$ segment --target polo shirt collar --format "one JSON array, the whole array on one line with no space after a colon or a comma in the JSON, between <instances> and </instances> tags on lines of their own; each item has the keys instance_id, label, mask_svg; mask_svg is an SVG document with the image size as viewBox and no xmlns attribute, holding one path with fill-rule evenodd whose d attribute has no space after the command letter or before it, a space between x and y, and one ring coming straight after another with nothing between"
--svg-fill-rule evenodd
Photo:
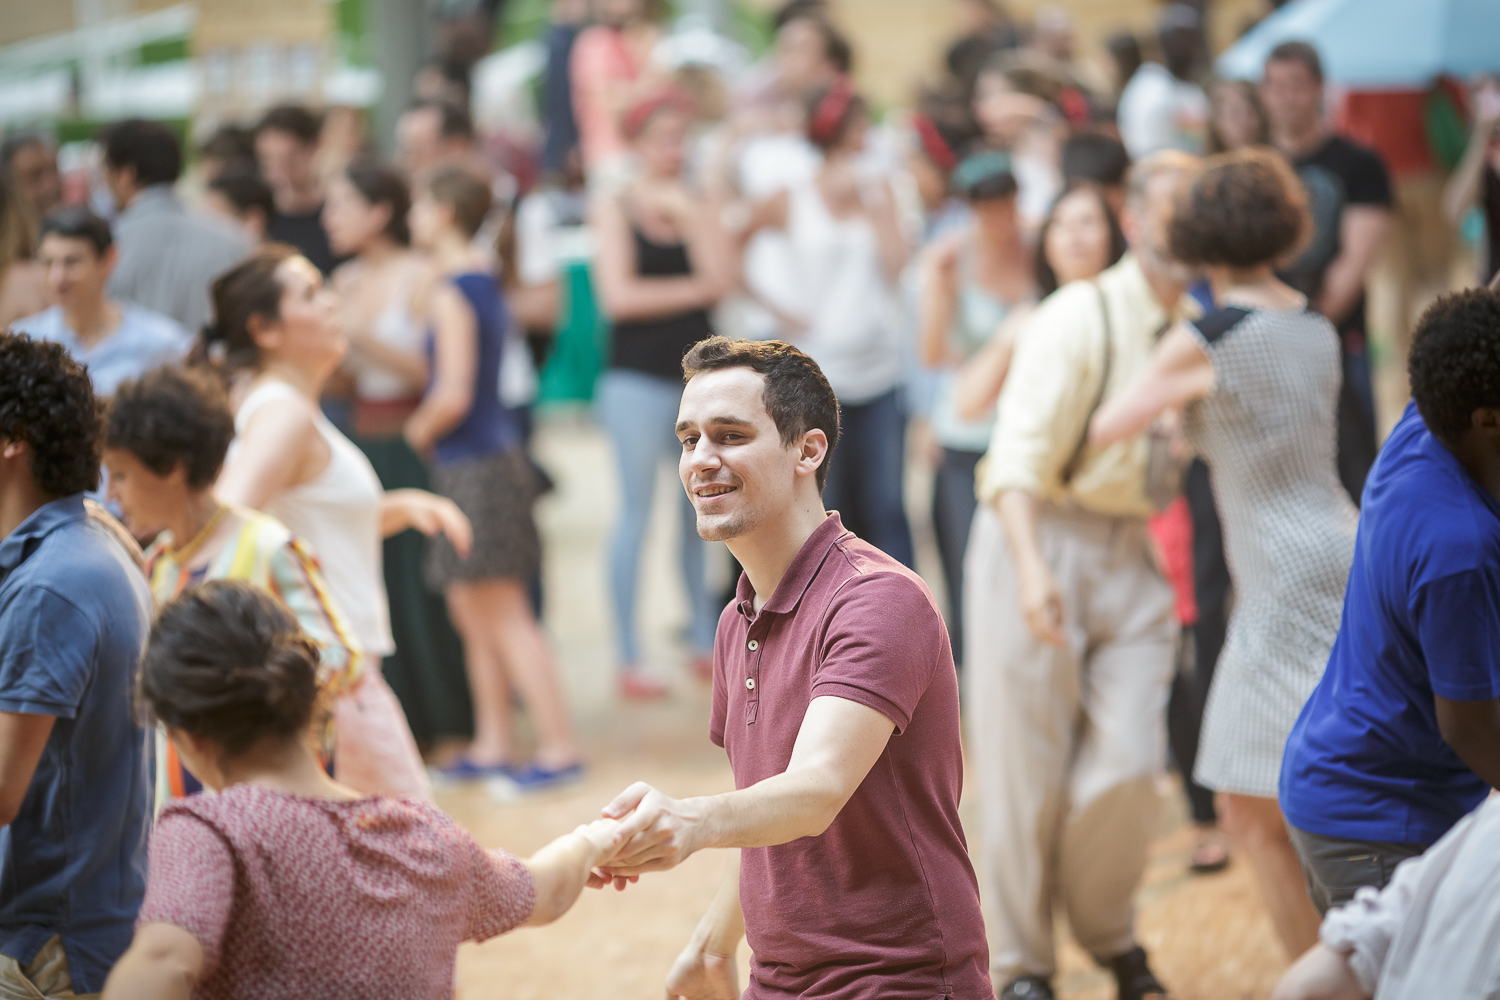
<instances>
[{"instance_id":1,"label":"polo shirt collar","mask_svg":"<svg viewBox=\"0 0 1500 1000\"><path fill-rule=\"evenodd\" d=\"M61 526L86 517L83 493L75 493L43 505L36 510L0 543L0 574L6 574L21 564L34 550L33 541L38 542Z\"/></svg>"},{"instance_id":2,"label":"polo shirt collar","mask_svg":"<svg viewBox=\"0 0 1500 1000\"><path fill-rule=\"evenodd\" d=\"M837 511L828 511L824 520L807 539L787 569L771 597L761 609L761 613L785 614L793 610L817 575L834 543L847 533ZM737 589L736 609L749 621L757 617L754 609L754 590L747 573L742 573Z\"/></svg>"}]
</instances>

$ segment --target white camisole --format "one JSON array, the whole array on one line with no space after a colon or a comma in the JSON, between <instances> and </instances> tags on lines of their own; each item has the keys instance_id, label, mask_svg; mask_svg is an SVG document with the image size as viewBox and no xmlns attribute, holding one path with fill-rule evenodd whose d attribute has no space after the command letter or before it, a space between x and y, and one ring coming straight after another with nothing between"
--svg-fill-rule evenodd
<instances>
[{"instance_id":1,"label":"white camisole","mask_svg":"<svg viewBox=\"0 0 1500 1000\"><path fill-rule=\"evenodd\" d=\"M334 598L365 654L384 656L393 651L386 590L383 582L380 510L383 488L374 470L362 452L315 408L315 425L332 452L328 466L314 479L281 492L262 508L311 546ZM304 397L286 383L271 381L259 385L241 404L235 416L236 435L242 434L252 415L262 406ZM238 440L230 448L230 462L239 446Z\"/></svg>"}]
</instances>

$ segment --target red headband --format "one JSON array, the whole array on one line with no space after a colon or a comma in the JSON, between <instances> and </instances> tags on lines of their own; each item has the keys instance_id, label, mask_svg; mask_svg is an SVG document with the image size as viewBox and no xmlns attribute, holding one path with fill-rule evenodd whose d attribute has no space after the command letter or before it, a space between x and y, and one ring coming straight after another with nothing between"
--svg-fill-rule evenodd
<instances>
[{"instance_id":1,"label":"red headband","mask_svg":"<svg viewBox=\"0 0 1500 1000\"><path fill-rule=\"evenodd\" d=\"M694 102L690 96L676 88L668 87L653 93L639 100L628 109L622 119L621 125L624 135L629 139L635 139L653 116L664 110L675 110L690 115L694 108Z\"/></svg>"},{"instance_id":2,"label":"red headband","mask_svg":"<svg viewBox=\"0 0 1500 1000\"><path fill-rule=\"evenodd\" d=\"M839 75L833 82L817 104L810 119L808 129L809 138L820 145L830 140L835 132L841 124L850 105L855 96L855 92L847 76Z\"/></svg>"},{"instance_id":3,"label":"red headband","mask_svg":"<svg viewBox=\"0 0 1500 1000\"><path fill-rule=\"evenodd\" d=\"M912 116L912 122L923 150L927 157L944 172L952 172L957 165L958 160L953 150L941 134L932 119L927 115L919 113Z\"/></svg>"}]
</instances>

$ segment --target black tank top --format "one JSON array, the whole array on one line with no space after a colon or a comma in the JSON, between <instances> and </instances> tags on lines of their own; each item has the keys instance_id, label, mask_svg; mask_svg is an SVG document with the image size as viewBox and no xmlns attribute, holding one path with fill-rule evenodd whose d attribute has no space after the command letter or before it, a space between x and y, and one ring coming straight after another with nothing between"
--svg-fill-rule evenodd
<instances>
[{"instance_id":1,"label":"black tank top","mask_svg":"<svg viewBox=\"0 0 1500 1000\"><path fill-rule=\"evenodd\" d=\"M682 377L681 360L692 345L714 334L707 309L697 309L649 320L618 322L613 325L612 367L637 371L680 381ZM685 243L663 244L652 242L633 223L631 228L635 244L638 275L645 277L687 276L692 273Z\"/></svg>"}]
</instances>

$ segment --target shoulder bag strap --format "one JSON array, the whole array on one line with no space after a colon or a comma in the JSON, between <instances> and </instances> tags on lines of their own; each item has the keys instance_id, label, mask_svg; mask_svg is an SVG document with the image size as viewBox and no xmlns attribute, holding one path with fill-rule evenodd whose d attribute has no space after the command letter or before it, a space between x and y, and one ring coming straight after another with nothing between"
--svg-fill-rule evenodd
<instances>
[{"instance_id":1,"label":"shoulder bag strap","mask_svg":"<svg viewBox=\"0 0 1500 1000\"><path fill-rule=\"evenodd\" d=\"M1111 371L1113 348L1112 325L1106 298L1097 282L1092 282L1098 299L1103 323L1103 356L1099 386L1083 426L1077 445L1061 473L1061 481L1064 486L1068 485L1078 470L1087 444L1090 423L1104 400Z\"/></svg>"}]
</instances>

